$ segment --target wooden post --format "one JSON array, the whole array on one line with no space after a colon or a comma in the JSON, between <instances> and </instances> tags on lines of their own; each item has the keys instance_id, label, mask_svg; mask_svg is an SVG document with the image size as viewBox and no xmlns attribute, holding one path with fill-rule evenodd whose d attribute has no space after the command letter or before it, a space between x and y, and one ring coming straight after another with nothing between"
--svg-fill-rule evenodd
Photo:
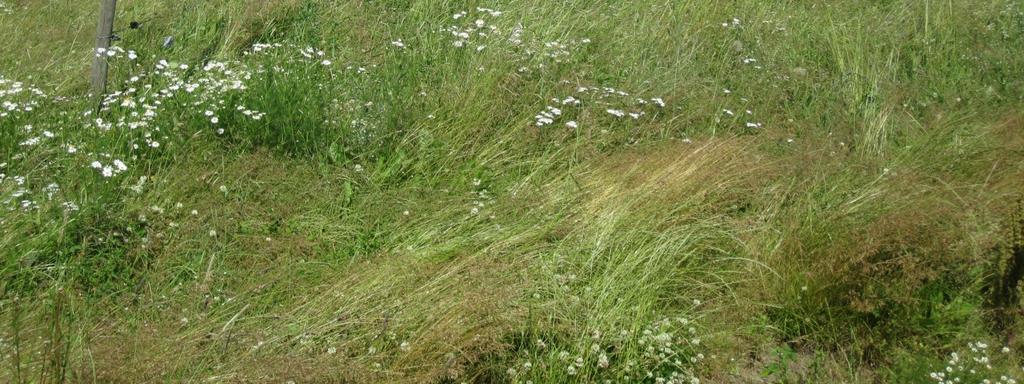
<instances>
[{"instance_id":1,"label":"wooden post","mask_svg":"<svg viewBox=\"0 0 1024 384\"><path fill-rule=\"evenodd\" d=\"M114 18L115 16L116 0L100 0L101 5L100 9L95 48L93 52L94 58L91 79L91 88L92 96L100 102L106 91L108 67L106 56L95 57L97 52L101 48L105 50L110 47L112 38Z\"/></svg>"}]
</instances>

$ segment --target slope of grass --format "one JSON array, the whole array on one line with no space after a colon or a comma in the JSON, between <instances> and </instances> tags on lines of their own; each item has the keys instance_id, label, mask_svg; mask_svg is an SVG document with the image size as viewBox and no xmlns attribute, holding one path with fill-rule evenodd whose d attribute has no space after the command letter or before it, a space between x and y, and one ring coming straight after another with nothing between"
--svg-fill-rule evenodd
<instances>
[{"instance_id":1,"label":"slope of grass","mask_svg":"<svg viewBox=\"0 0 1024 384\"><path fill-rule=\"evenodd\" d=\"M112 90L98 114L85 96L94 5L77 2L6 0L0 8L0 342L4 382L925 382L1023 379L1016 289L1024 256L1021 192L1024 187L1024 91L1024 8L1016 1L837 1L833 2L597 1L452 2L448 1L122 1L118 14L119 48L110 54Z\"/></svg>"}]
</instances>

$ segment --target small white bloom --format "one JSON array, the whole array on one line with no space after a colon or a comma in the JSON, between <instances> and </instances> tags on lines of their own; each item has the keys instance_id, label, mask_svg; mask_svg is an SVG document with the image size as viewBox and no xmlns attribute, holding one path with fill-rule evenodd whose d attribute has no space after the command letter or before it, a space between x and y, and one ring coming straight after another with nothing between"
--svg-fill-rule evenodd
<instances>
[{"instance_id":1,"label":"small white bloom","mask_svg":"<svg viewBox=\"0 0 1024 384\"><path fill-rule=\"evenodd\" d=\"M609 360L606 354L603 353L599 355L598 360L598 366L603 369L608 367L609 365Z\"/></svg>"}]
</instances>

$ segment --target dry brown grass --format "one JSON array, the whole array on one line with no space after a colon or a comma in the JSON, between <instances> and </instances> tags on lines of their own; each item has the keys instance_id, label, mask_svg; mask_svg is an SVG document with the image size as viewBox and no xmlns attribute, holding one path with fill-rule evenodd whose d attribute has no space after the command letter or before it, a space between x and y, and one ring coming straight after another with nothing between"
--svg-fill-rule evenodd
<instances>
[{"instance_id":1,"label":"dry brown grass","mask_svg":"<svg viewBox=\"0 0 1024 384\"><path fill-rule=\"evenodd\" d=\"M740 138L723 138L693 143L676 143L635 151L622 152L601 160L592 172L583 177L584 186L589 195L587 212L599 212L609 208L634 205L629 209L640 209L644 207L657 210L681 204L697 206L705 203L734 201L743 192L752 188L769 176L768 166L749 140ZM717 210L717 204L699 209Z\"/></svg>"}]
</instances>

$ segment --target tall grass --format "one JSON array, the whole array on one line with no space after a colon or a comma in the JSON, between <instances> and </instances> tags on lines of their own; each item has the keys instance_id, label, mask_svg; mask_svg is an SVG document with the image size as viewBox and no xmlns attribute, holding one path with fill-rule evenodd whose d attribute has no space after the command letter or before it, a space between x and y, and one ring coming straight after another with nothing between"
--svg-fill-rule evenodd
<instances>
[{"instance_id":1,"label":"tall grass","mask_svg":"<svg viewBox=\"0 0 1024 384\"><path fill-rule=\"evenodd\" d=\"M1005 260L1024 177L1021 134L1024 14L1018 1L793 3L685 1L453 2L235 0L164 2L143 0L120 4L118 48L110 53L112 92L97 115L84 95L93 6L69 2L7 1L0 8L0 318L1 379L12 382L674 382L919 382L1021 378L1016 301L992 306L992 278L1009 275ZM142 28L121 30L129 20L142 21ZM959 361L973 356L974 373Z\"/></svg>"}]
</instances>

